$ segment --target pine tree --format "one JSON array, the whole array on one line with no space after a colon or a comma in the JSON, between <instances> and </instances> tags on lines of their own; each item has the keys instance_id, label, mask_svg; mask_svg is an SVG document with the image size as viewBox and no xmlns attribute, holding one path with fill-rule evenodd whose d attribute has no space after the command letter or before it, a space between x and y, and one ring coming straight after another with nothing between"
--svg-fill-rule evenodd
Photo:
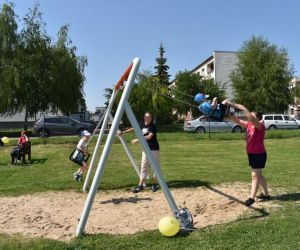
<instances>
[{"instance_id":1,"label":"pine tree","mask_svg":"<svg viewBox=\"0 0 300 250\"><path fill-rule=\"evenodd\" d=\"M169 79L170 75L168 73L169 66L166 63L167 59L165 58L164 57L165 50L162 44L161 43L159 50L159 56L160 57L156 58L157 65L154 67L156 71L155 74L158 78L161 85L169 86L170 84Z\"/></svg>"}]
</instances>

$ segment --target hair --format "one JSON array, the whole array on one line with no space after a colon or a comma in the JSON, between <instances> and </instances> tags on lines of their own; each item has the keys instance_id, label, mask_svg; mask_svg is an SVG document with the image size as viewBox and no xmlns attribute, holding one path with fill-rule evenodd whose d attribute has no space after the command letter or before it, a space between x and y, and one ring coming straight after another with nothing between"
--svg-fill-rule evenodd
<instances>
[{"instance_id":1,"label":"hair","mask_svg":"<svg viewBox=\"0 0 300 250\"><path fill-rule=\"evenodd\" d=\"M256 111L254 112L256 116L259 121L263 119L262 118L263 113L258 111Z\"/></svg>"},{"instance_id":2,"label":"hair","mask_svg":"<svg viewBox=\"0 0 300 250\"><path fill-rule=\"evenodd\" d=\"M147 111L147 112L144 113L144 115L148 114L152 117L153 117L152 113Z\"/></svg>"},{"instance_id":3,"label":"hair","mask_svg":"<svg viewBox=\"0 0 300 250\"><path fill-rule=\"evenodd\" d=\"M27 132L26 130L22 130L21 133L22 137L25 133L26 136Z\"/></svg>"}]
</instances>

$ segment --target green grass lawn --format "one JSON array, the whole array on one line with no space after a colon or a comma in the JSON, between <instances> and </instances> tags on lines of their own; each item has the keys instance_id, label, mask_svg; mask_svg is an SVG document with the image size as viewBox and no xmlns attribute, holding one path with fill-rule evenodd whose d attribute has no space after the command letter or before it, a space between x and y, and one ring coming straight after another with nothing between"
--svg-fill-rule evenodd
<instances>
[{"instance_id":1,"label":"green grass lawn","mask_svg":"<svg viewBox=\"0 0 300 250\"><path fill-rule=\"evenodd\" d=\"M68 243L45 239L30 239L19 236L0 235L0 249L165 249L300 249L300 212L299 208L300 196L300 181L299 156L300 140L298 131L268 131L265 142L268 153L268 160L265 175L270 187L275 193L276 202L282 206L271 211L270 215L262 218L242 219L232 223L199 229L187 236L177 236L173 238L164 238L157 230L129 236L116 236L101 234L77 238ZM200 135L181 133L161 133L159 137L161 149L161 162L163 175L170 188L176 188L217 185L223 183L243 182L250 185L250 172L245 151L244 135L222 134L211 134L210 141L207 135ZM73 181L72 174L77 167L68 159L78 139L77 137L59 138L49 138L45 146L41 140L33 141L32 151L33 161L31 165L9 166L9 151L12 147L12 144L0 149L0 196L15 196L40 192L59 190L74 190L80 192L83 186ZM137 184L138 179L121 144L116 141L112 149L99 189L103 190L120 189L128 190ZM129 145L138 161L140 161L141 147ZM92 143L90 147L92 149L95 143Z\"/></svg>"}]
</instances>

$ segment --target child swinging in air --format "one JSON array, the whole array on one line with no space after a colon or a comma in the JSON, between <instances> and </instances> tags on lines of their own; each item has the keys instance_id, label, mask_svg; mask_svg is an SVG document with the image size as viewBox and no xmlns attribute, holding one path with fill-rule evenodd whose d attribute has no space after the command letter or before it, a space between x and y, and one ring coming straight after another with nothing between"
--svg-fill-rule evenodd
<instances>
[{"instance_id":1,"label":"child swinging in air","mask_svg":"<svg viewBox=\"0 0 300 250\"><path fill-rule=\"evenodd\" d=\"M195 102L200 103L199 109L204 115L208 117L212 117L219 121L223 121L224 118L229 117L233 115L237 109L237 106L232 102L227 99L223 100L220 104L218 101L217 97L214 97L213 101L208 100L209 95L206 95L202 93L198 93L200 94L195 95L194 100ZM230 109L233 108L234 110Z\"/></svg>"},{"instance_id":2,"label":"child swinging in air","mask_svg":"<svg viewBox=\"0 0 300 250\"><path fill-rule=\"evenodd\" d=\"M85 129L82 133L82 137L78 143L76 148L72 154L71 153L70 160L71 160L80 166L80 168L74 173L73 174L74 180L79 181L83 181L83 175L84 171L86 171L88 167L87 162L89 155L88 151L87 153L87 148L91 134L86 130Z\"/></svg>"}]
</instances>

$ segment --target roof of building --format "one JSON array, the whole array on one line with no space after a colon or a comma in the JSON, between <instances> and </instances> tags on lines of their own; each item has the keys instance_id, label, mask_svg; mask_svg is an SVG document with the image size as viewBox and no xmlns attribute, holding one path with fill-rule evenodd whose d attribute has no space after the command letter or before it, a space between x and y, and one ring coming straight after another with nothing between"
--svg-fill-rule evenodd
<instances>
[{"instance_id":1,"label":"roof of building","mask_svg":"<svg viewBox=\"0 0 300 250\"><path fill-rule=\"evenodd\" d=\"M190 71L193 72L200 68L208 62L213 59L214 56L210 56L201 63L195 67L195 68ZM235 51L213 51L213 53L238 53Z\"/></svg>"}]
</instances>

